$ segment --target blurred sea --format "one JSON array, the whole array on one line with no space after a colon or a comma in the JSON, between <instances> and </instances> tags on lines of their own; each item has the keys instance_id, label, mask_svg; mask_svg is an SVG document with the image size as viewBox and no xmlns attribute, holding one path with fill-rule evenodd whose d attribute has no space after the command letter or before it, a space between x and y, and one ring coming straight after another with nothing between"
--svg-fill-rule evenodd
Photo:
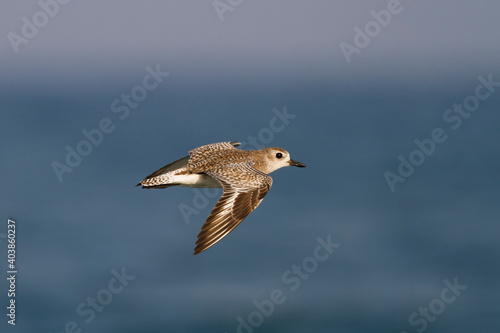
<instances>
[{"instance_id":1,"label":"blurred sea","mask_svg":"<svg viewBox=\"0 0 500 333\"><path fill-rule=\"evenodd\" d=\"M137 84L125 81L111 88L56 91L46 88L1 92L1 139L3 184L1 192L2 218L0 233L6 233L7 217L17 222L17 305L16 332L184 332L236 332L242 320L259 325L240 327L239 332L418 332L498 332L500 268L499 154L500 90L494 93L455 130L442 119L445 111L472 94L479 81L472 77L453 86L461 89L406 88L394 83L351 88L328 82L308 85L290 84L270 89L240 84L206 87L174 86L169 78L136 106L123 121L111 108L112 102ZM143 177L162 166L185 155L192 148L219 141L247 141L253 135L261 145L287 148L293 158L308 165L306 169L286 168L273 173L274 185L259 208L226 238L199 256L192 256L197 234L218 198L208 198L209 204L192 203L196 192L186 187L146 191L133 186ZM442 128L447 137L403 183L397 183L392 193L383 174L387 171L397 173L399 154L406 158L417 148L414 141L428 139L435 128ZM60 183L50 163L65 161L67 145L74 149L85 137L82 131L96 129L103 118L109 118L114 128ZM341 245L324 261L306 262L311 272L293 273L293 267L313 258L318 238L326 239L330 235L331 241ZM275 305L270 316L254 313L275 289L281 290L283 303ZM468 287L449 304L442 301L443 289L455 280ZM291 115L280 131L263 131L277 114L273 110ZM178 208L182 203L196 210L186 221ZM121 284L110 281L123 271L130 278ZM0 238L0 256L6 261L6 238ZM5 278L0 285L5 313L7 285ZM298 281L286 284L282 276L289 270ZM430 307L429 319L418 309ZM9 327L4 313L2 327ZM408 321L415 312L413 325Z\"/></svg>"}]
</instances>

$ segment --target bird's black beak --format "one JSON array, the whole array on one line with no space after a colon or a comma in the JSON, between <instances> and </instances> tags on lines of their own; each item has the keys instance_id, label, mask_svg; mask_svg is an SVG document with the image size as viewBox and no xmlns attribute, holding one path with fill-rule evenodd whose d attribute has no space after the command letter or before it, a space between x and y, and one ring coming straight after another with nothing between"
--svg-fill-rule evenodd
<instances>
[{"instance_id":1,"label":"bird's black beak","mask_svg":"<svg viewBox=\"0 0 500 333\"><path fill-rule=\"evenodd\" d=\"M295 161L291 159L289 161L290 166L302 167L306 167L306 165L300 162Z\"/></svg>"}]
</instances>

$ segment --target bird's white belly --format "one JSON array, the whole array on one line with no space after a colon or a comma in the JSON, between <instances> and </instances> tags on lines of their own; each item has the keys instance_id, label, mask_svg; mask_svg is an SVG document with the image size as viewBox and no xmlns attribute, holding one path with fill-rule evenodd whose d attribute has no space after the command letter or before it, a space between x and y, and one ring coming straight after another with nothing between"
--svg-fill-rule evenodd
<instances>
[{"instance_id":1,"label":"bird's white belly","mask_svg":"<svg viewBox=\"0 0 500 333\"><path fill-rule=\"evenodd\" d=\"M180 186L190 187L207 188L222 188L221 184L214 178L204 174L192 174L188 175L175 175L172 180L173 183L177 183Z\"/></svg>"}]
</instances>

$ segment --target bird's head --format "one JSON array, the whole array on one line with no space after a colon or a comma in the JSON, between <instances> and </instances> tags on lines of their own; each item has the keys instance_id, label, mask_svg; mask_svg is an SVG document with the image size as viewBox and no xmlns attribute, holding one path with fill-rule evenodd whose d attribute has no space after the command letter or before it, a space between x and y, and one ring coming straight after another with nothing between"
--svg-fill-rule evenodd
<instances>
[{"instance_id":1,"label":"bird's head","mask_svg":"<svg viewBox=\"0 0 500 333\"><path fill-rule=\"evenodd\" d=\"M261 165L262 171L268 174L281 168L288 166L305 167L306 165L302 163L295 161L290 158L290 154L285 150L281 148L277 147L271 147L269 148L265 148L261 150L264 153L260 156L264 156L264 161Z\"/></svg>"}]
</instances>

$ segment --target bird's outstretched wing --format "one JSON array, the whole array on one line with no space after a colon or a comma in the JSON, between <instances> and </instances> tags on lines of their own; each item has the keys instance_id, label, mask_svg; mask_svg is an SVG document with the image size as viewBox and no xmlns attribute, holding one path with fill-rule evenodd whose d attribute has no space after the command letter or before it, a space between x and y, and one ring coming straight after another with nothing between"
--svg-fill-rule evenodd
<instances>
[{"instance_id":1,"label":"bird's outstretched wing","mask_svg":"<svg viewBox=\"0 0 500 333\"><path fill-rule=\"evenodd\" d=\"M202 228L198 236L197 245L194 251L195 255L203 251L212 246L232 231L245 218L258 206L271 187L272 183L272 178L268 175L259 171L252 167L251 163L246 162L227 165L221 168L204 172L219 181L223 188L223 194L213 209Z\"/></svg>"}]
</instances>

